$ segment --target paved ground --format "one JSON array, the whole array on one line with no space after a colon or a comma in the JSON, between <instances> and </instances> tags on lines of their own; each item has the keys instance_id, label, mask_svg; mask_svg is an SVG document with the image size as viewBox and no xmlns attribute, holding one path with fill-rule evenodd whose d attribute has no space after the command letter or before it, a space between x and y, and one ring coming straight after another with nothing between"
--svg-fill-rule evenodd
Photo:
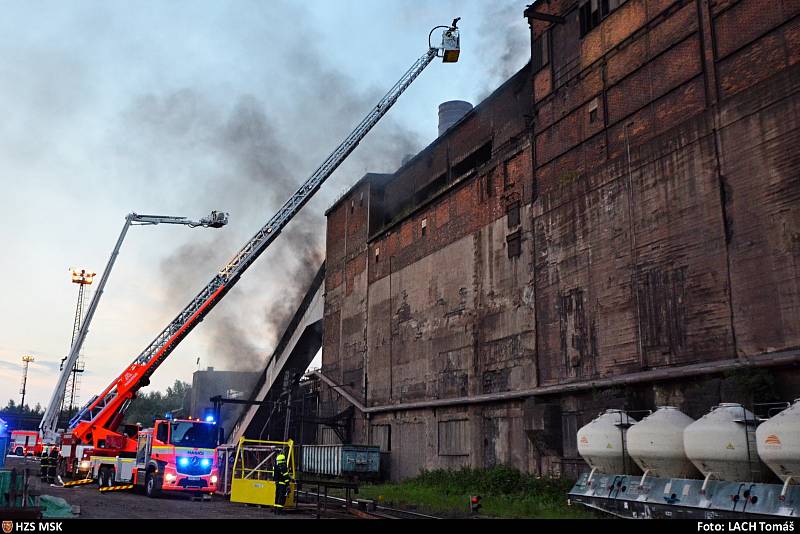
<instances>
[{"instance_id":1,"label":"paved ground","mask_svg":"<svg viewBox=\"0 0 800 534\"><path fill-rule=\"evenodd\" d=\"M93 485L73 488L42 488L42 493L62 497L72 505L80 505L80 518L165 518L179 519L186 518L257 518L261 519L312 518L313 516L302 513L297 513L275 516L269 508L261 508L228 501L216 496L210 501L192 501L186 496L164 496L153 500L143 495L130 492L120 492L100 493Z\"/></svg>"},{"instance_id":2,"label":"paved ground","mask_svg":"<svg viewBox=\"0 0 800 534\"><path fill-rule=\"evenodd\" d=\"M309 511L297 511L278 516L273 515L271 508L263 508L232 502L216 495L209 501L192 501L189 496L179 495L163 496L157 499L152 499L140 494L129 491L109 492L100 493L96 485L90 485L68 488L40 483L39 489L40 493L63 498L71 505L80 507L80 513L77 517L91 519L95 518L112 519L137 518L249 518L272 519L310 519L316 517ZM38 475L38 461L16 457L7 457L6 469L26 467L35 468Z\"/></svg>"}]
</instances>

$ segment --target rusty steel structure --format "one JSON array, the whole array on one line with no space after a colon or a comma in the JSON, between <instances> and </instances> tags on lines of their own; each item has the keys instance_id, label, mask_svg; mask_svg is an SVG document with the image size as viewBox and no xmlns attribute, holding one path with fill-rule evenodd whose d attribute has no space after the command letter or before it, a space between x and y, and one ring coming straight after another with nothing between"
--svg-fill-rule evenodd
<instances>
[{"instance_id":1,"label":"rusty steel structure","mask_svg":"<svg viewBox=\"0 0 800 534\"><path fill-rule=\"evenodd\" d=\"M539 474L574 477L586 466L577 454L575 431L604 408L646 410L668 403L697 418L717 402L759 403L800 397L800 79L800 3L750 0L611 0L607 2L552 0L535 2L523 10L531 29L531 61L421 152L392 174L367 174L328 210L322 370L321 417L353 406L352 442L379 445L391 455L391 478L414 476L421 468L508 465Z\"/></svg>"}]
</instances>

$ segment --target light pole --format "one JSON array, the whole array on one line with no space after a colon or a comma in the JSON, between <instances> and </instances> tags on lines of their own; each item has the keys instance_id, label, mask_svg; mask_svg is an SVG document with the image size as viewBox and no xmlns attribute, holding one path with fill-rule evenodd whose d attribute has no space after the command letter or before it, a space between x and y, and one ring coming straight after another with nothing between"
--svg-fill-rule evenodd
<instances>
[{"instance_id":1,"label":"light pole","mask_svg":"<svg viewBox=\"0 0 800 534\"><path fill-rule=\"evenodd\" d=\"M34 357L31 355L22 355L23 366L23 370L22 383L20 392L22 397L21 398L21 405L20 403L21 410L24 410L24 402L26 391L26 387L28 370L30 362L34 362Z\"/></svg>"},{"instance_id":2,"label":"light pole","mask_svg":"<svg viewBox=\"0 0 800 534\"><path fill-rule=\"evenodd\" d=\"M72 345L80 330L83 313L83 308L85 301L85 287L92 284L96 273L83 269L71 268L71 282L79 286L78 297L73 326L72 336L70 345ZM79 378L78 373L83 372L84 367L79 354L73 367L65 389L70 391L68 407L70 411L72 410L76 394L78 394L79 388ZM64 357L61 362L61 366L60 370L63 370L64 361L68 358ZM63 410L66 398L62 398L61 409Z\"/></svg>"}]
</instances>

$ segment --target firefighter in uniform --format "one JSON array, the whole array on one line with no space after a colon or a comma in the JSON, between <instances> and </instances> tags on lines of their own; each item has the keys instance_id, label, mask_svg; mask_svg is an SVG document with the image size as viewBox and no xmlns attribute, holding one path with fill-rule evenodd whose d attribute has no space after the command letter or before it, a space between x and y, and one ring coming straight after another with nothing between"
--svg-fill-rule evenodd
<instances>
[{"instance_id":1,"label":"firefighter in uniform","mask_svg":"<svg viewBox=\"0 0 800 534\"><path fill-rule=\"evenodd\" d=\"M287 495L290 490L289 481L290 483L290 475L287 464L285 455L282 452L277 455L274 467L274 480L276 484L276 489L274 513L279 514L283 513Z\"/></svg>"},{"instance_id":2,"label":"firefighter in uniform","mask_svg":"<svg viewBox=\"0 0 800 534\"><path fill-rule=\"evenodd\" d=\"M47 468L47 482L54 483L56 479L56 474L59 457L59 453L58 448L55 446L51 448L49 455L49 460Z\"/></svg>"},{"instance_id":3,"label":"firefighter in uniform","mask_svg":"<svg viewBox=\"0 0 800 534\"><path fill-rule=\"evenodd\" d=\"M49 458L46 448L43 448L40 454L40 478L42 482L46 482L48 472Z\"/></svg>"}]
</instances>

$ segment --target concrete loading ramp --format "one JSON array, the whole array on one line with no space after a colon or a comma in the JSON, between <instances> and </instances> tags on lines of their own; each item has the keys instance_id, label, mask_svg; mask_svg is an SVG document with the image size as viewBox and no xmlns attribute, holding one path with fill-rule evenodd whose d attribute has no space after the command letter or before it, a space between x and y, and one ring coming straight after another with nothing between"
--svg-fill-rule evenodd
<instances>
[{"instance_id":1,"label":"concrete loading ramp","mask_svg":"<svg viewBox=\"0 0 800 534\"><path fill-rule=\"evenodd\" d=\"M267 398L273 386L281 387L283 374L288 370L294 370L301 373L305 371L322 346L322 322L324 303L324 282L325 264L323 263L288 326L284 332L275 350L267 362L265 369L249 396L250 401L262 402ZM228 434L226 442L236 444L241 437L259 434L262 428L250 429L262 406L252 405L247 408Z\"/></svg>"}]
</instances>

